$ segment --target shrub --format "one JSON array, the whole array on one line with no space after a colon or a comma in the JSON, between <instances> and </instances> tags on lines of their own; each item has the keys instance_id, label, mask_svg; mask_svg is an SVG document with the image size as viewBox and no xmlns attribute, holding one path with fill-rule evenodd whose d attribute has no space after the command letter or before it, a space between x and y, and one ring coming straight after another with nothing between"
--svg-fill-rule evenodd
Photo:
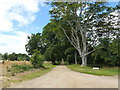
<instances>
[{"instance_id":1,"label":"shrub","mask_svg":"<svg viewBox=\"0 0 120 90\"><path fill-rule=\"evenodd\" d=\"M60 65L61 63L61 61L55 61L55 65Z\"/></svg>"},{"instance_id":2,"label":"shrub","mask_svg":"<svg viewBox=\"0 0 120 90\"><path fill-rule=\"evenodd\" d=\"M70 63L67 61L65 61L64 64L67 65Z\"/></svg>"},{"instance_id":3,"label":"shrub","mask_svg":"<svg viewBox=\"0 0 120 90\"><path fill-rule=\"evenodd\" d=\"M25 65L19 65L16 64L12 65L10 69L11 73L18 73L31 70L32 68L33 70L33 66L24 64Z\"/></svg>"},{"instance_id":4,"label":"shrub","mask_svg":"<svg viewBox=\"0 0 120 90\"><path fill-rule=\"evenodd\" d=\"M31 58L31 64L32 64L34 68L38 68L43 67L43 64L44 56L40 54L40 51L36 50L34 50L34 52Z\"/></svg>"}]
</instances>

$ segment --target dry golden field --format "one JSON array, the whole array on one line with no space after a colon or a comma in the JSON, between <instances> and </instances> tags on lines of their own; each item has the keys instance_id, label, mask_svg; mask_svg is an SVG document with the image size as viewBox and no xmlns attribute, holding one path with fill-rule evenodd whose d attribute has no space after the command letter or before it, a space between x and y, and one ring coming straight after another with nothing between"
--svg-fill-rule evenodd
<instances>
[{"instance_id":1,"label":"dry golden field","mask_svg":"<svg viewBox=\"0 0 120 90\"><path fill-rule=\"evenodd\" d=\"M30 64L30 61L4 61L4 63L1 62L0 65L0 89L2 86L2 82L8 80L10 78L7 77L9 73L8 71L7 73L7 68L9 68L14 64L22 65L23 64Z\"/></svg>"},{"instance_id":2,"label":"dry golden field","mask_svg":"<svg viewBox=\"0 0 120 90\"><path fill-rule=\"evenodd\" d=\"M15 64L20 64L18 65L25 64L30 64L30 62L28 61L5 61L3 65L2 63L3 66L9 65L8 66Z\"/></svg>"},{"instance_id":3,"label":"dry golden field","mask_svg":"<svg viewBox=\"0 0 120 90\"><path fill-rule=\"evenodd\" d=\"M0 63L1 68L0 71L1 72L2 72L1 74L0 72L0 77L1 75L2 73L2 76L6 75L7 73L6 74L6 69L10 67L14 64L22 65L23 64L30 64L30 62L28 61L4 61L4 64Z\"/></svg>"},{"instance_id":4,"label":"dry golden field","mask_svg":"<svg viewBox=\"0 0 120 90\"><path fill-rule=\"evenodd\" d=\"M0 90L2 86L3 87L8 87L13 84L11 81L19 81L19 77L23 75L30 74L30 73L39 71L39 69L35 69L31 71L27 71L23 73L18 73L14 75L16 76L11 76L11 72L8 72L9 68L13 65L15 64L22 65L27 64L25 65L30 65L31 64L30 61L5 61L3 64L1 61L0 66ZM49 63L48 64L52 62L49 61L44 61L45 64ZM16 83L18 82L14 82L14 84Z\"/></svg>"}]
</instances>

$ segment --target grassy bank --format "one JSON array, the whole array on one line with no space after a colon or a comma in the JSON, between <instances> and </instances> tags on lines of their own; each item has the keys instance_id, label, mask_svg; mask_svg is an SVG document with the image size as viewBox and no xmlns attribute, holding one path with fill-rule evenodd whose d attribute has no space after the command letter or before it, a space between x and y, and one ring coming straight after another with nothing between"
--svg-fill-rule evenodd
<instances>
[{"instance_id":1,"label":"grassy bank","mask_svg":"<svg viewBox=\"0 0 120 90\"><path fill-rule=\"evenodd\" d=\"M102 76L111 76L118 75L118 68L117 67L113 68L105 67L101 68L98 70L93 70L93 68L91 67L82 67L79 65L67 65L67 67L74 71L80 72L83 73L95 75Z\"/></svg>"}]
</instances>

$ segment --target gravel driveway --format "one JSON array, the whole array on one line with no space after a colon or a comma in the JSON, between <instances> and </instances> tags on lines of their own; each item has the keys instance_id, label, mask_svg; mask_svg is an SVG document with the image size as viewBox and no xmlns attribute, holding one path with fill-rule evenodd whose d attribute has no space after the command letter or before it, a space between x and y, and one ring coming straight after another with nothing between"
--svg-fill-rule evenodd
<instances>
[{"instance_id":1,"label":"gravel driveway","mask_svg":"<svg viewBox=\"0 0 120 90\"><path fill-rule=\"evenodd\" d=\"M53 69L53 70L42 76L31 80L25 81L21 83L16 86L12 86L12 88L118 88L118 77L116 76L98 76L86 74L81 73L73 71L69 69L65 66L57 66L57 67Z\"/></svg>"}]
</instances>

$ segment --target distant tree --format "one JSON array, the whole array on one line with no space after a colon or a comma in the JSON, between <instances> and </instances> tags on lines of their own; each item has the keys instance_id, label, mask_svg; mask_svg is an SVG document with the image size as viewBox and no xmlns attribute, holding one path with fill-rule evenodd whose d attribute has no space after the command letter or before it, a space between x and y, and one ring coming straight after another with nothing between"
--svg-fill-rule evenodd
<instances>
[{"instance_id":1,"label":"distant tree","mask_svg":"<svg viewBox=\"0 0 120 90\"><path fill-rule=\"evenodd\" d=\"M78 53L76 49L73 47L71 46L67 48L64 53L65 53L66 57L66 59L69 63L70 64L76 64L80 63L80 59L78 55ZM78 59L79 59L79 60L78 61Z\"/></svg>"},{"instance_id":2,"label":"distant tree","mask_svg":"<svg viewBox=\"0 0 120 90\"><path fill-rule=\"evenodd\" d=\"M52 45L48 47L45 53L47 59L50 60L48 59L52 60L53 64L55 64L55 61L59 61L58 62L62 60L63 58L65 60L64 50L65 50L64 46L60 46L62 45L59 43Z\"/></svg>"},{"instance_id":3,"label":"distant tree","mask_svg":"<svg viewBox=\"0 0 120 90\"><path fill-rule=\"evenodd\" d=\"M3 56L0 52L0 60L4 59L1 57Z\"/></svg>"},{"instance_id":4,"label":"distant tree","mask_svg":"<svg viewBox=\"0 0 120 90\"><path fill-rule=\"evenodd\" d=\"M17 60L17 56L15 52L11 53L13 54L9 54L8 59L9 57L9 60L13 61Z\"/></svg>"},{"instance_id":5,"label":"distant tree","mask_svg":"<svg viewBox=\"0 0 120 90\"><path fill-rule=\"evenodd\" d=\"M29 61L29 56L27 54L23 54L19 53L18 55L17 53L17 60L20 61Z\"/></svg>"},{"instance_id":6,"label":"distant tree","mask_svg":"<svg viewBox=\"0 0 120 90\"><path fill-rule=\"evenodd\" d=\"M6 53L2 56L3 58L3 60L8 60L15 61L13 60L23 61L26 60L24 61L29 61L30 58L29 57L27 54L23 54L21 53L17 54L14 52L11 54Z\"/></svg>"},{"instance_id":7,"label":"distant tree","mask_svg":"<svg viewBox=\"0 0 120 90\"><path fill-rule=\"evenodd\" d=\"M3 56L3 60L8 60L9 56L8 53L5 53Z\"/></svg>"}]
</instances>

